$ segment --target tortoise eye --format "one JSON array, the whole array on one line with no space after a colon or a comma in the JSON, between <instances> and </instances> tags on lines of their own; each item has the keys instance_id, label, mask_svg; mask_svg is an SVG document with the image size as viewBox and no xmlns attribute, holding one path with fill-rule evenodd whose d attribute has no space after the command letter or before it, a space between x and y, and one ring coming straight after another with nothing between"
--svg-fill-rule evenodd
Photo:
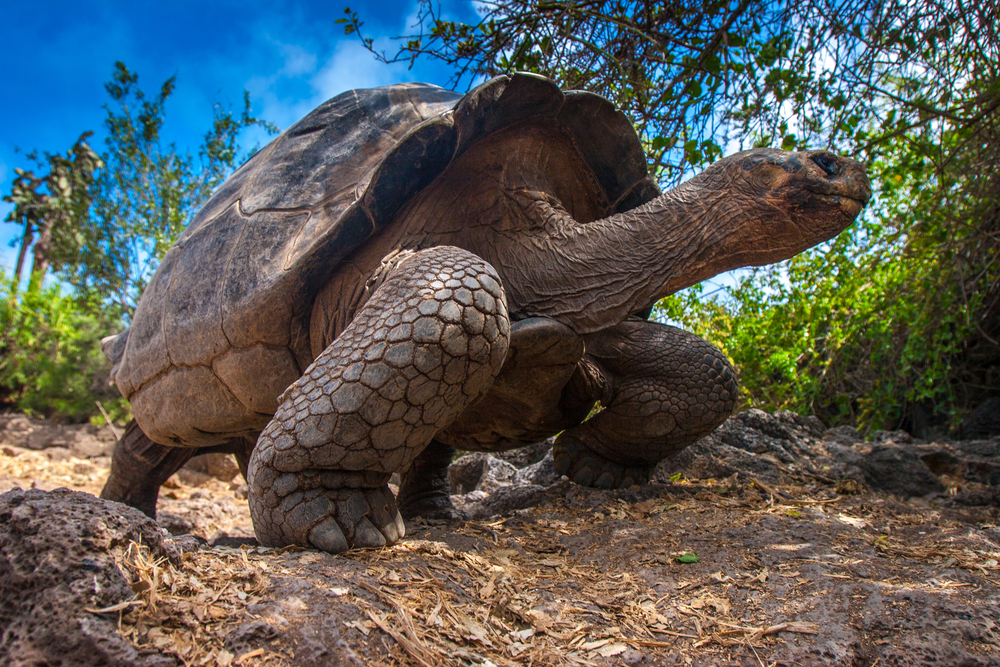
<instances>
[{"instance_id":1,"label":"tortoise eye","mask_svg":"<svg viewBox=\"0 0 1000 667\"><path fill-rule=\"evenodd\" d=\"M826 153L821 153L811 157L813 162L828 175L835 175L837 172L837 165L832 156Z\"/></svg>"}]
</instances>

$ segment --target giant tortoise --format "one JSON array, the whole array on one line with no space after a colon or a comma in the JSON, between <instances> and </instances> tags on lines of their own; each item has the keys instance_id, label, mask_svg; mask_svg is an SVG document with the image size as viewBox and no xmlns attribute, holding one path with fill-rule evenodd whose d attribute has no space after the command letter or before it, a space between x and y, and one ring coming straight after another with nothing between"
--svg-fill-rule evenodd
<instances>
[{"instance_id":1,"label":"giant tortoise","mask_svg":"<svg viewBox=\"0 0 1000 667\"><path fill-rule=\"evenodd\" d=\"M859 163L824 151L749 150L722 159L679 187L661 194L632 125L609 101L592 93L560 90L550 79L517 73L493 79L464 95L430 85L406 84L347 92L324 103L253 156L219 188L163 259L139 303L129 330L105 343L114 381L131 404L135 419L117 445L103 497L131 504L153 516L159 485L195 453L233 452L246 476L255 533L262 544L311 546L331 552L395 542L405 529L387 480L402 471L399 506L405 515L450 515L446 468L455 449L502 451L559 434L554 446L555 469L579 484L611 489L646 482L655 464L718 427L734 409L738 391L733 371L721 351L690 333L646 319L660 298L727 270L779 261L834 236L852 222L870 197L869 181Z\"/></svg>"}]
</instances>

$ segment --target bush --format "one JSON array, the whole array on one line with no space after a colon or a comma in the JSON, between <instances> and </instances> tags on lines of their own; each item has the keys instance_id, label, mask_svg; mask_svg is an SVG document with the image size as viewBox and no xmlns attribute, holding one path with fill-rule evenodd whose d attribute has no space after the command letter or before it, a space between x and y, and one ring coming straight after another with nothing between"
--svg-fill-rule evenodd
<instances>
[{"instance_id":1,"label":"bush","mask_svg":"<svg viewBox=\"0 0 1000 667\"><path fill-rule=\"evenodd\" d=\"M108 333L108 326L90 313L96 310L63 293L59 284L15 294L8 279L0 277L0 380L0 401L27 413L79 422L88 420L103 421L96 403L99 399L114 420L124 420L129 417L128 406L115 389L106 385L110 366L100 350L100 338Z\"/></svg>"}]
</instances>

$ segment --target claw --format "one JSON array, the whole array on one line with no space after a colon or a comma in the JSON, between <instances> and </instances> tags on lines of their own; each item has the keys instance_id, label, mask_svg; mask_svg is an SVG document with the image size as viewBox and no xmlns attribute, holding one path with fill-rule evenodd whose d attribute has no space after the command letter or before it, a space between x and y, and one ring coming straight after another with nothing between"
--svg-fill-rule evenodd
<instances>
[{"instance_id":1,"label":"claw","mask_svg":"<svg viewBox=\"0 0 1000 667\"><path fill-rule=\"evenodd\" d=\"M371 522L367 517L362 517L355 527L355 535L354 546L359 548L372 547L381 547L386 545L386 538Z\"/></svg>"},{"instance_id":2,"label":"claw","mask_svg":"<svg viewBox=\"0 0 1000 667\"><path fill-rule=\"evenodd\" d=\"M605 471L593 482L593 487L601 489L609 489L613 488L615 481L614 476L611 472Z\"/></svg>"},{"instance_id":3,"label":"claw","mask_svg":"<svg viewBox=\"0 0 1000 667\"><path fill-rule=\"evenodd\" d=\"M577 471L573 478L574 482L582 486L590 486L594 475L592 470L588 467L585 467L578 471Z\"/></svg>"},{"instance_id":4,"label":"claw","mask_svg":"<svg viewBox=\"0 0 1000 667\"><path fill-rule=\"evenodd\" d=\"M557 441L553 450L554 466L557 473L568 476L577 484L602 489L627 488L635 484L647 483L654 468L654 465L626 465L609 460L590 449L582 443L564 434Z\"/></svg>"},{"instance_id":5,"label":"claw","mask_svg":"<svg viewBox=\"0 0 1000 667\"><path fill-rule=\"evenodd\" d=\"M388 544L392 544L398 541L402 537L397 528L394 514L398 516L398 512L390 512L389 508L379 508L374 510L370 517L374 524L382 533L385 537Z\"/></svg>"},{"instance_id":6,"label":"claw","mask_svg":"<svg viewBox=\"0 0 1000 667\"><path fill-rule=\"evenodd\" d=\"M382 525L381 531L385 537L388 544L392 544L398 541L400 537L397 532L396 527L394 522L389 522Z\"/></svg>"},{"instance_id":7,"label":"claw","mask_svg":"<svg viewBox=\"0 0 1000 667\"><path fill-rule=\"evenodd\" d=\"M310 531L308 537L310 543L316 548L329 553L341 553L348 550L349 546L342 530L334 519L329 518L314 526Z\"/></svg>"}]
</instances>

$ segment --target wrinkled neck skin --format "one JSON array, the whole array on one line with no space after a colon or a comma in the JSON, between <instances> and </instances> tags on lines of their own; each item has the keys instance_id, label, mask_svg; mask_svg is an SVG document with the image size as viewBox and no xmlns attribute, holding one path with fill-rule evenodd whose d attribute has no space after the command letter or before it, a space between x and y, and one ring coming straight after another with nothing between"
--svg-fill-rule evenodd
<instances>
[{"instance_id":1,"label":"wrinkled neck skin","mask_svg":"<svg viewBox=\"0 0 1000 667\"><path fill-rule=\"evenodd\" d=\"M514 317L543 316L558 320L582 335L604 329L626 319L631 314L646 310L663 297L725 271L770 260L766 258L755 260L754 253L740 250L748 234L743 208L733 201L733 194L699 187L698 179L693 179L638 208L582 225L557 206L538 205L534 214L547 217L542 226L548 230L546 236L534 236L533 259L527 261L499 252L498 269L507 275L505 283ZM757 216L767 212L756 209Z\"/></svg>"}]
</instances>

